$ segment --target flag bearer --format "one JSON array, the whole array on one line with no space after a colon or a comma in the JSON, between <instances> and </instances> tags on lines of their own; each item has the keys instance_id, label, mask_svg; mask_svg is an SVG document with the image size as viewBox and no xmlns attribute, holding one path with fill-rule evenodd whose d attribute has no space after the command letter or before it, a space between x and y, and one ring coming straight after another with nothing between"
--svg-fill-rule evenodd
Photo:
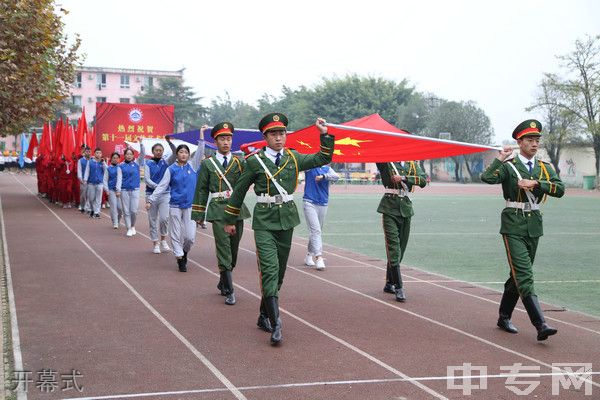
<instances>
[{"instance_id":1,"label":"flag bearer","mask_svg":"<svg viewBox=\"0 0 600 400\"><path fill-rule=\"evenodd\" d=\"M169 214L169 208L170 194L168 188L151 206L148 212L148 216L150 231L150 238L153 242L153 253L159 254L163 251L171 250L166 240L168 232ZM167 159L163 158L164 150L163 144L155 143L151 149L153 157L147 160L141 160L144 165L144 180L146 184L145 193L146 197L149 197L162 179L167 169L175 160L175 151L171 150L171 156ZM140 142L141 152L143 147L143 142Z\"/></svg>"},{"instance_id":2,"label":"flag bearer","mask_svg":"<svg viewBox=\"0 0 600 400\"><path fill-rule=\"evenodd\" d=\"M512 135L519 147L519 151L514 158L511 146L505 146L481 176L482 181L491 184L502 184L503 196L506 201L506 205L501 214L501 226L500 231L506 251L511 276L506 281L499 309L498 327L510 333L519 333L511 321L512 313L520 296L532 323L537 330L537 340L542 341L557 333L557 329L547 325L534 288L533 265L539 239L543 235L542 216L540 210L540 204L547 196L562 197L565 191L563 183L550 164L536 157L540 141L542 126L540 122L532 119L524 121L515 128Z\"/></svg>"},{"instance_id":3,"label":"flag bearer","mask_svg":"<svg viewBox=\"0 0 600 400\"><path fill-rule=\"evenodd\" d=\"M236 303L232 275L236 264L239 245L242 236L244 224L243 220L250 217L250 213L244 203L235 223L236 231L234 235L227 235L224 229L224 211L228 200L231 196L235 185L243 171L242 161L231 154L231 149L234 126L229 122L222 122L212 127L211 134L217 147L216 156L205 159L201 165L196 185L196 191L192 208L192 219L204 227L205 220L211 222L214 236L218 267L220 274L220 280L217 286L222 295L226 296L225 303L231 305ZM200 131L204 132L207 126L203 126Z\"/></svg>"},{"instance_id":4,"label":"flag bearer","mask_svg":"<svg viewBox=\"0 0 600 400\"><path fill-rule=\"evenodd\" d=\"M416 161L402 161L400 162L376 163L385 191L378 207L377 212L382 214L382 221L384 233L387 259L386 282L383 291L389 293L394 293L397 301L402 302L406 301L400 269L400 264L405 253L409 237L411 219L414 214L412 203L408 195L413 191L415 186L422 188L426 186L426 176Z\"/></svg>"},{"instance_id":5,"label":"flag bearer","mask_svg":"<svg viewBox=\"0 0 600 400\"><path fill-rule=\"evenodd\" d=\"M194 157L190 163L190 150L186 144L180 144L175 150L176 162L167 168L162 179L152 194L146 198L146 210L150 210L153 203L157 202L166 191L170 190L169 215L169 231L173 248L173 252L176 257L178 267L180 272L187 272L187 255L195 240L196 224L191 219L192 205L197 177L197 173L204 150L204 141L202 135Z\"/></svg>"},{"instance_id":6,"label":"flag bearer","mask_svg":"<svg viewBox=\"0 0 600 400\"><path fill-rule=\"evenodd\" d=\"M321 148L318 153L307 155L285 148L286 137L287 117L280 113L270 113L259 121L259 129L263 134L268 146L246 158L246 167L235 185L233 195L229 200L225 209L224 219L226 232L231 235L237 234L236 222L241 215L243 202L249 188L253 183L257 201L253 214L253 227L256 246L257 258L261 280L262 299L258 323L259 327L268 331L272 330L271 343L276 346L282 339L282 324L279 314L279 291L282 285L292 241L293 228L300 223L297 209L292 194L298 185L298 172L331 163L334 141L334 137L327 134L327 128L323 119L317 119L316 125L320 133Z\"/></svg>"}]
</instances>

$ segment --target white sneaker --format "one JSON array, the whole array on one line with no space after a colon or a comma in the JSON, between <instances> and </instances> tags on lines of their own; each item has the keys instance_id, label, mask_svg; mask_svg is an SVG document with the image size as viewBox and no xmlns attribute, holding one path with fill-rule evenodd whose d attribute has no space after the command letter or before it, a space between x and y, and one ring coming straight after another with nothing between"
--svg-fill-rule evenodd
<instances>
[{"instance_id":1,"label":"white sneaker","mask_svg":"<svg viewBox=\"0 0 600 400\"><path fill-rule=\"evenodd\" d=\"M118 223L114 223L116 224L113 224L113 229L118 229L119 226Z\"/></svg>"},{"instance_id":2,"label":"white sneaker","mask_svg":"<svg viewBox=\"0 0 600 400\"><path fill-rule=\"evenodd\" d=\"M133 236L132 230L130 227L127 231L126 236L130 237Z\"/></svg>"},{"instance_id":3,"label":"white sneaker","mask_svg":"<svg viewBox=\"0 0 600 400\"><path fill-rule=\"evenodd\" d=\"M324 261L323 257L319 256L317 257L316 258L316 269L319 270L324 270L326 267L324 263Z\"/></svg>"},{"instance_id":4,"label":"white sneaker","mask_svg":"<svg viewBox=\"0 0 600 400\"><path fill-rule=\"evenodd\" d=\"M315 266L315 263L311 254L309 253L308 253L305 258L304 263L305 265L310 267Z\"/></svg>"},{"instance_id":5,"label":"white sneaker","mask_svg":"<svg viewBox=\"0 0 600 400\"><path fill-rule=\"evenodd\" d=\"M166 240L161 240L160 244L163 251L169 251L171 250Z\"/></svg>"},{"instance_id":6,"label":"white sneaker","mask_svg":"<svg viewBox=\"0 0 600 400\"><path fill-rule=\"evenodd\" d=\"M159 244L155 244L153 249L153 253L156 254L160 254L161 252L160 246Z\"/></svg>"},{"instance_id":7,"label":"white sneaker","mask_svg":"<svg viewBox=\"0 0 600 400\"><path fill-rule=\"evenodd\" d=\"M136 235L137 233L135 227L132 227L131 230L132 234L131 232L131 236Z\"/></svg>"}]
</instances>

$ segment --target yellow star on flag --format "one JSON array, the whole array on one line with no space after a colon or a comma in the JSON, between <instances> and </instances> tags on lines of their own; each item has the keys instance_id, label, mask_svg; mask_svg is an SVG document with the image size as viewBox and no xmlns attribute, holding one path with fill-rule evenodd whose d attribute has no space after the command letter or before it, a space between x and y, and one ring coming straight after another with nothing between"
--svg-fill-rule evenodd
<instances>
[{"instance_id":1,"label":"yellow star on flag","mask_svg":"<svg viewBox=\"0 0 600 400\"><path fill-rule=\"evenodd\" d=\"M302 141L298 141L298 144L302 145L309 148L311 148L313 147L309 144Z\"/></svg>"},{"instance_id":2,"label":"yellow star on flag","mask_svg":"<svg viewBox=\"0 0 600 400\"><path fill-rule=\"evenodd\" d=\"M340 155L338 156L345 155L340 151L342 150L337 149L334 149L333 154L336 155Z\"/></svg>"},{"instance_id":3,"label":"yellow star on flag","mask_svg":"<svg viewBox=\"0 0 600 400\"><path fill-rule=\"evenodd\" d=\"M349 137L346 137L346 138L335 141L335 144L340 145L349 145L357 147L361 147L359 143L366 142L370 142L373 140L363 140L353 139Z\"/></svg>"}]
</instances>

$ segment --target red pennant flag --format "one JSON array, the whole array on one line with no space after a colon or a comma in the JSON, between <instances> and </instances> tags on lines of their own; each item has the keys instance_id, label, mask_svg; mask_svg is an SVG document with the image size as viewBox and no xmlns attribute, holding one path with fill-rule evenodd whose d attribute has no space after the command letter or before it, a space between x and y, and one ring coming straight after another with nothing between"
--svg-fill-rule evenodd
<instances>
[{"instance_id":1,"label":"red pennant flag","mask_svg":"<svg viewBox=\"0 0 600 400\"><path fill-rule=\"evenodd\" d=\"M95 126L93 126L88 134L88 144L92 150L92 153L96 147L96 141Z\"/></svg>"},{"instance_id":2,"label":"red pennant flag","mask_svg":"<svg viewBox=\"0 0 600 400\"><path fill-rule=\"evenodd\" d=\"M53 153L56 157L60 157L62 154L62 146L63 126L63 122L62 118L60 118L55 126L54 141L55 144Z\"/></svg>"},{"instance_id":3,"label":"red pennant flag","mask_svg":"<svg viewBox=\"0 0 600 400\"><path fill-rule=\"evenodd\" d=\"M328 132L336 137L333 162L386 162L404 160L422 160L468 154L496 149L495 147L417 136L397 128L386 121L377 113L338 125L328 123ZM316 152L320 149L319 131L316 126L312 125L289 134L285 147L294 148L299 152L307 154ZM267 144L263 141L243 145L241 149L247 152L252 148L260 148Z\"/></svg>"},{"instance_id":4,"label":"red pennant flag","mask_svg":"<svg viewBox=\"0 0 600 400\"><path fill-rule=\"evenodd\" d=\"M29 145L28 150L26 154L26 157L32 160L33 160L34 153L34 149L39 145L37 137L37 133L34 129Z\"/></svg>"}]
</instances>

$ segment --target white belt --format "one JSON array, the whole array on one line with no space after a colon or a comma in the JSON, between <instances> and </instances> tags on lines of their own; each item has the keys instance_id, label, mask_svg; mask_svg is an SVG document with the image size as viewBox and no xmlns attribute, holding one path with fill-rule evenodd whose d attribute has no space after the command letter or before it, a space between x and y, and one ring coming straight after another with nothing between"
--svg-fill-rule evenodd
<instances>
[{"instance_id":1,"label":"white belt","mask_svg":"<svg viewBox=\"0 0 600 400\"><path fill-rule=\"evenodd\" d=\"M210 192L210 196L214 199L229 199L231 196L232 192L228 190L227 191L217 192Z\"/></svg>"},{"instance_id":2,"label":"white belt","mask_svg":"<svg viewBox=\"0 0 600 400\"><path fill-rule=\"evenodd\" d=\"M385 188L384 191L384 193L394 194L399 196L400 197L406 197L408 192L403 189L399 189Z\"/></svg>"},{"instance_id":3,"label":"white belt","mask_svg":"<svg viewBox=\"0 0 600 400\"><path fill-rule=\"evenodd\" d=\"M509 208L513 208L520 209L524 211L526 211L539 210L540 208L539 204L532 204L528 202L520 202L506 201L506 207Z\"/></svg>"},{"instance_id":4,"label":"white belt","mask_svg":"<svg viewBox=\"0 0 600 400\"><path fill-rule=\"evenodd\" d=\"M293 195L281 195L270 196L262 194L262 195L257 196L257 203L277 204L278 205L288 202L293 200Z\"/></svg>"}]
</instances>

